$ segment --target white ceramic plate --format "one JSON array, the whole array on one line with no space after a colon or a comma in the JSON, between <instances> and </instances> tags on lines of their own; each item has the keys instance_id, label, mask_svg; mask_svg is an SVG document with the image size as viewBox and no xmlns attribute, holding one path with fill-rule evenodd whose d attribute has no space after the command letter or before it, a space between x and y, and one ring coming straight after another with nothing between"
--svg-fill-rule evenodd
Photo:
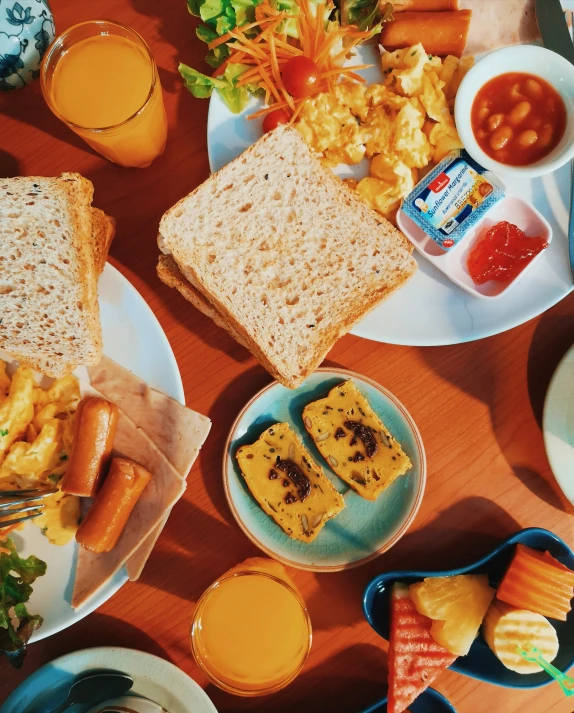
<instances>
[{"instance_id":1,"label":"white ceramic plate","mask_svg":"<svg viewBox=\"0 0 574 713\"><path fill-rule=\"evenodd\" d=\"M570 502L574 505L574 345L564 357L555 371L548 390L545 402L543 420L543 432L546 450L550 466L559 485Z\"/></svg>"},{"instance_id":2,"label":"white ceramic plate","mask_svg":"<svg viewBox=\"0 0 574 713\"><path fill-rule=\"evenodd\" d=\"M372 559L391 548L405 533L415 517L423 497L426 480L426 458L420 433L406 408L389 392L371 379L343 369L318 369L299 388L292 390L274 382L263 389L250 400L241 411L231 429L225 449L223 466L225 491L231 511L240 527L253 543L270 556L289 566L307 570L323 572L336 571L356 566ZM265 429L278 422L288 423L326 475L345 499L345 509L327 523L314 542L306 543L290 538L261 508L252 496L239 469L235 454L241 445L254 443ZM349 379L353 381L410 458L413 466L406 474L400 477L374 502L366 500L355 493L330 470L304 426L302 419L303 408L311 402L324 397L338 384Z\"/></svg>"},{"instance_id":3,"label":"white ceramic plate","mask_svg":"<svg viewBox=\"0 0 574 713\"><path fill-rule=\"evenodd\" d=\"M20 685L0 708L0 713L49 713L63 701L72 683L79 674L98 669L122 671L134 679L133 693L160 704L168 713L218 713L208 697L198 684L173 664L163 659L147 653L130 649L110 647L102 647L77 651L58 658L37 670ZM73 707L74 713L83 713L91 707L93 703Z\"/></svg>"},{"instance_id":4,"label":"white ceramic plate","mask_svg":"<svg viewBox=\"0 0 574 713\"><path fill-rule=\"evenodd\" d=\"M177 364L168 340L155 316L143 298L124 276L111 265L107 263L99 282L99 295L105 354L133 372L148 383L184 404L184 392ZM35 555L47 563L47 574L36 581L28 609L31 613L40 614L44 619L43 626L33 634L32 641L37 641L52 635L80 620L103 604L128 580L123 571L118 574L83 606L75 612L70 603L74 580L76 544L74 540L64 547L53 546L35 525L28 523L23 530L14 532L13 537L19 552L24 556Z\"/></svg>"},{"instance_id":5,"label":"white ceramic plate","mask_svg":"<svg viewBox=\"0 0 574 713\"><path fill-rule=\"evenodd\" d=\"M561 300L574 288L569 270L567 238L570 179L569 166L540 179L520 179L507 184L507 194L518 196L533 204L542 213L553 229L553 241L537 264L521 282L493 303L473 297L451 282L429 262L420 256L416 258L420 268L413 279L354 327L352 334L377 341L411 346L432 346L467 342L500 333L534 318ZM215 91L210 101L208 124L208 150L211 170L216 171L241 153L261 136L261 120L247 121L246 116L254 111L258 104L255 100L242 114L234 115L227 108ZM362 73L369 83L382 81L377 45L363 45L351 63L373 63L374 67ZM357 167L339 166L338 175L361 177L367 174L368 168L364 162Z\"/></svg>"}]
</instances>

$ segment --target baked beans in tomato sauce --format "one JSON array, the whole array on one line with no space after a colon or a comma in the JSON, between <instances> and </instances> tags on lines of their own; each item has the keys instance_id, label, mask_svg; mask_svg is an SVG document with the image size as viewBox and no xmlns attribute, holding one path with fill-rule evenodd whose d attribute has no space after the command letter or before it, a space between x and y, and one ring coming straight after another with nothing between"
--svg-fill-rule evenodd
<instances>
[{"instance_id":1,"label":"baked beans in tomato sauce","mask_svg":"<svg viewBox=\"0 0 574 713\"><path fill-rule=\"evenodd\" d=\"M547 82L541 78L530 74L513 72L501 75L487 82L479 91L472 106L471 117L473 133L481 149L490 157L506 165L523 166L533 164L546 156L559 144L565 132L567 117L565 104L558 92Z\"/></svg>"}]
</instances>

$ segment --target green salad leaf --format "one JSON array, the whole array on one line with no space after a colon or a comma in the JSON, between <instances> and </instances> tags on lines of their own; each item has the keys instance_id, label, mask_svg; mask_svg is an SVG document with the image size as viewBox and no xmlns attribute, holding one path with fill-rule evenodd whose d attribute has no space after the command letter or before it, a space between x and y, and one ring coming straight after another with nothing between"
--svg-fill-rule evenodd
<instances>
[{"instance_id":1,"label":"green salad leaf","mask_svg":"<svg viewBox=\"0 0 574 713\"><path fill-rule=\"evenodd\" d=\"M44 575L47 567L45 563L33 555L25 559L18 556L13 540L9 539L0 543L3 548L10 552L0 552L0 652L5 654L12 664L18 668L22 665L26 650L26 645L34 630L42 626L43 620L41 616L29 614L25 605L29 599L32 592L32 585L37 578Z\"/></svg>"},{"instance_id":2,"label":"green salad leaf","mask_svg":"<svg viewBox=\"0 0 574 713\"><path fill-rule=\"evenodd\" d=\"M257 89L249 85L238 87L236 85L239 78L249 67L239 63L232 63L227 65L224 72L216 77L210 77L184 64L179 64L179 71L186 87L196 98L206 98L211 96L213 89L217 89L225 103L233 113L239 113L246 107L250 97L250 93L256 93Z\"/></svg>"},{"instance_id":3,"label":"green salad leaf","mask_svg":"<svg viewBox=\"0 0 574 713\"><path fill-rule=\"evenodd\" d=\"M382 23L393 20L393 6L391 2L384 2L384 0L340 0L341 19L342 25L356 25L360 31L372 30L373 34L381 30Z\"/></svg>"}]
</instances>

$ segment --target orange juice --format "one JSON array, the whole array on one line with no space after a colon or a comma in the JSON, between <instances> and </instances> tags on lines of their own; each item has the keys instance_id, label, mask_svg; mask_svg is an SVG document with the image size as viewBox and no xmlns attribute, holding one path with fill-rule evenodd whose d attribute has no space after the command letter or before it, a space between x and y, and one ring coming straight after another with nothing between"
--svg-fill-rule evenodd
<instances>
[{"instance_id":1,"label":"orange juice","mask_svg":"<svg viewBox=\"0 0 574 713\"><path fill-rule=\"evenodd\" d=\"M42 67L42 85L46 99L54 112L101 154L121 165L142 167L150 164L164 149L167 133L167 123L156 66L143 39L132 30L119 24L105 21L94 21L75 26L58 38L48 53Z\"/></svg>"},{"instance_id":2,"label":"orange juice","mask_svg":"<svg viewBox=\"0 0 574 713\"><path fill-rule=\"evenodd\" d=\"M308 655L311 638L310 621L303 601L281 565L262 558L254 558L231 570L207 590L198 603L192 628L192 647L196 660L213 682L225 690L242 695L260 695L278 690L293 680L301 669Z\"/></svg>"}]
</instances>

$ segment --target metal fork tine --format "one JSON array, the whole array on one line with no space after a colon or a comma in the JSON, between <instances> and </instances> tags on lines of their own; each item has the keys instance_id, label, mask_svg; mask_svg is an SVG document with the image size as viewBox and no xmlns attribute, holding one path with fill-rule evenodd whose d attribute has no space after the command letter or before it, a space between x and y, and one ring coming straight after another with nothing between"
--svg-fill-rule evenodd
<instances>
[{"instance_id":1,"label":"metal fork tine","mask_svg":"<svg viewBox=\"0 0 574 713\"><path fill-rule=\"evenodd\" d=\"M3 510L0 513L0 527L2 526L2 522L3 518L14 515L18 515L27 512L39 511L44 509L44 504L42 503L40 504L26 507L18 508Z\"/></svg>"},{"instance_id":2,"label":"metal fork tine","mask_svg":"<svg viewBox=\"0 0 574 713\"><path fill-rule=\"evenodd\" d=\"M33 519L41 515L43 513L37 512L37 513L5 521L0 521L0 529L7 527L29 520Z\"/></svg>"},{"instance_id":3,"label":"metal fork tine","mask_svg":"<svg viewBox=\"0 0 574 713\"><path fill-rule=\"evenodd\" d=\"M33 491L26 491L31 494L20 497L24 491L0 491L0 498L9 498L3 502L0 501L0 510L17 505L24 504L38 500L42 500L44 498L57 492L57 489L43 490L38 489Z\"/></svg>"}]
</instances>

